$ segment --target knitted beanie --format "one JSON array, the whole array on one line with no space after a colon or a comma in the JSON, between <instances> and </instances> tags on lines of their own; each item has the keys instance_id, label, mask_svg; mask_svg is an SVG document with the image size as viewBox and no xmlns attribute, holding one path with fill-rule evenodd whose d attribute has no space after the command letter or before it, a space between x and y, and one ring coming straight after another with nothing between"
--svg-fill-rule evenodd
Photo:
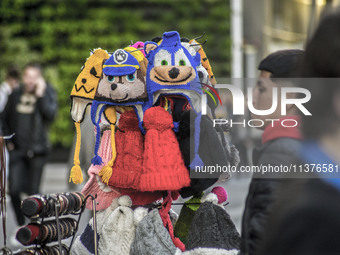
<instances>
[{"instance_id":1,"label":"knitted beanie","mask_svg":"<svg viewBox=\"0 0 340 255\"><path fill-rule=\"evenodd\" d=\"M141 172L142 174L143 162L144 138L139 128L139 123L136 115L134 111L130 110L131 111L126 111L120 116L119 123L119 127L116 136L117 156L113 168L113 172L109 180L108 184L115 187L120 188L135 188L139 187Z\"/></svg>"},{"instance_id":2,"label":"knitted beanie","mask_svg":"<svg viewBox=\"0 0 340 255\"><path fill-rule=\"evenodd\" d=\"M136 46L132 46L124 48L124 50L128 52L134 57L135 57L138 62L143 75L145 76L146 74L147 67L148 63L147 59L145 57L144 48L144 44L143 42L139 42L139 44L133 44ZM135 48L138 47L137 49Z\"/></svg>"},{"instance_id":3,"label":"knitted beanie","mask_svg":"<svg viewBox=\"0 0 340 255\"><path fill-rule=\"evenodd\" d=\"M83 179L82 172L80 165L79 156L81 144L81 134L80 123L83 121L86 109L87 106L92 103L98 84L102 74L102 64L105 59L109 58L108 53L104 50L100 49L96 49L86 61L81 71L76 80L73 88L71 92L71 114L72 118L75 123L76 131L76 143L74 157L74 165L71 170L70 176L70 180L76 184L82 183Z\"/></svg>"},{"instance_id":4,"label":"knitted beanie","mask_svg":"<svg viewBox=\"0 0 340 255\"><path fill-rule=\"evenodd\" d=\"M194 39L189 42L193 49L200 54L201 58L201 63L202 65L206 70L208 72L211 85L215 85L216 84L216 80L213 73L210 63L203 49L202 45L198 43L198 42Z\"/></svg>"},{"instance_id":5,"label":"knitted beanie","mask_svg":"<svg viewBox=\"0 0 340 255\"><path fill-rule=\"evenodd\" d=\"M240 244L240 236L236 229L236 228L229 215L224 209L216 205L211 202L204 202L199 208L196 212L189 231L187 240L186 245L187 250L193 250L191 254L196 254L194 251L198 248L207 248L211 249L211 253L203 253L206 254L213 254L212 252L216 250L221 250L223 249L228 251L233 250L239 250Z\"/></svg>"},{"instance_id":6,"label":"knitted beanie","mask_svg":"<svg viewBox=\"0 0 340 255\"><path fill-rule=\"evenodd\" d=\"M71 253L69 254L82 255L95 254L94 233L93 222L93 218L91 218L88 223L84 230L76 239L71 249ZM101 236L102 228L107 217L118 207L118 203L116 202L116 198L107 209L97 212L96 216L97 234L97 242L99 242Z\"/></svg>"},{"instance_id":7,"label":"knitted beanie","mask_svg":"<svg viewBox=\"0 0 340 255\"><path fill-rule=\"evenodd\" d=\"M195 213L198 209L201 203L201 201L200 197L192 197L190 200L186 201L181 209L180 214L175 226L174 231L174 235L179 238L185 245L186 243L187 237L190 226L195 214Z\"/></svg>"},{"instance_id":8,"label":"knitted beanie","mask_svg":"<svg viewBox=\"0 0 340 255\"><path fill-rule=\"evenodd\" d=\"M137 57L145 67L143 54L137 50L131 54L127 51L122 49L117 49L103 65L103 76L98 85L91 111L91 118L93 123L98 131L101 129L99 125L103 111L102 108L106 109L109 106L128 106L141 105L147 98L144 74L141 70ZM106 167L104 167L100 174L104 182L107 184L112 174L112 168L115 155L113 155L112 159ZM101 164L102 162L97 153L100 136L100 132L97 133L95 152L95 156L92 161L93 164ZM115 120L114 116L111 121L105 110L104 112L106 119L108 119L111 125L112 135L111 137L114 138L114 131L113 125ZM112 148L115 142L113 138L112 143ZM142 112L140 110L139 112L136 108L136 113Z\"/></svg>"},{"instance_id":9,"label":"knitted beanie","mask_svg":"<svg viewBox=\"0 0 340 255\"><path fill-rule=\"evenodd\" d=\"M190 185L190 179L189 174L184 164L174 132L172 129L174 127L171 115L161 107L152 107L145 112L144 119L144 124L146 131L144 146L143 165L143 172L140 179L140 185L139 189L142 191L170 190L177 190Z\"/></svg>"},{"instance_id":10,"label":"knitted beanie","mask_svg":"<svg viewBox=\"0 0 340 255\"><path fill-rule=\"evenodd\" d=\"M69 254L78 255L86 255L95 254L94 235L94 231L91 225L87 224L84 230L81 235L77 237L71 249L71 253ZM100 237L97 232L97 239L99 242L100 238Z\"/></svg>"},{"instance_id":11,"label":"knitted beanie","mask_svg":"<svg viewBox=\"0 0 340 255\"><path fill-rule=\"evenodd\" d=\"M130 208L132 203L128 196L123 196L118 199L118 206L107 218L103 226L100 240L99 241L99 254L115 255L116 254L124 255L124 254L128 255L130 252L130 247L132 242L135 235L135 231L134 214L132 209Z\"/></svg>"},{"instance_id":12,"label":"knitted beanie","mask_svg":"<svg viewBox=\"0 0 340 255\"><path fill-rule=\"evenodd\" d=\"M141 220L137 226L134 239L131 245L130 251L130 255L174 255L181 254L181 251L175 247L167 230L163 225L161 218L157 209L154 209L147 215Z\"/></svg>"},{"instance_id":13,"label":"knitted beanie","mask_svg":"<svg viewBox=\"0 0 340 255\"><path fill-rule=\"evenodd\" d=\"M102 182L98 175L101 168L101 166L97 165L91 165L88 171L90 177L89 179L83 188L81 192L86 196L90 194L94 196L97 195L97 200L96 210L103 210L109 207L111 203L114 198L118 198L120 195L119 191L113 187L108 186ZM111 151L111 131L108 130L104 132L102 137L98 153L102 157L105 164L110 160L112 152ZM87 209L92 209L92 201L88 199L86 206Z\"/></svg>"},{"instance_id":14,"label":"knitted beanie","mask_svg":"<svg viewBox=\"0 0 340 255\"><path fill-rule=\"evenodd\" d=\"M145 56L144 46L144 42L138 41L137 42L129 46L132 47L133 47L141 51L144 56Z\"/></svg>"}]
</instances>

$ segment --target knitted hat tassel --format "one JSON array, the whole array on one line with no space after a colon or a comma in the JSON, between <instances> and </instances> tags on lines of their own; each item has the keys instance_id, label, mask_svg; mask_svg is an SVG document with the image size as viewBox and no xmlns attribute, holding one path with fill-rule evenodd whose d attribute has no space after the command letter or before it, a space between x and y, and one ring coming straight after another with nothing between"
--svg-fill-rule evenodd
<instances>
[{"instance_id":1,"label":"knitted hat tassel","mask_svg":"<svg viewBox=\"0 0 340 255\"><path fill-rule=\"evenodd\" d=\"M197 166L201 167L205 165L199 155L199 151L200 133L201 113L200 112L196 117L195 120L195 127L194 136L195 144L194 153L194 157L189 167L194 170L196 166Z\"/></svg>"},{"instance_id":2,"label":"knitted hat tassel","mask_svg":"<svg viewBox=\"0 0 340 255\"><path fill-rule=\"evenodd\" d=\"M81 170L79 157L81 144L81 133L80 122L75 122L76 132L76 143L74 157L74 165L71 170L70 175L69 182L73 181L73 183L78 184L82 183L83 181L83 177L82 170Z\"/></svg>"},{"instance_id":3,"label":"knitted hat tassel","mask_svg":"<svg viewBox=\"0 0 340 255\"><path fill-rule=\"evenodd\" d=\"M116 111L114 107L111 107L106 109L104 113L110 123L111 131L111 139L112 157L110 161L109 161L107 165L102 168L99 173L99 176L101 176L104 183L108 184L109 181L112 175L112 171L113 165L115 161L117 153L116 152L115 132L115 125L117 118Z\"/></svg>"},{"instance_id":4,"label":"knitted hat tassel","mask_svg":"<svg viewBox=\"0 0 340 255\"><path fill-rule=\"evenodd\" d=\"M96 135L95 148L94 152L95 156L92 158L91 163L94 165L102 165L103 163L102 159L98 154L98 149L99 151L101 132L100 125L99 125L103 111L104 111L105 107L102 107L99 112L99 116L97 121L96 118L96 112L98 108L99 105L94 103L93 102L91 109L91 118L93 123L96 127Z\"/></svg>"}]
</instances>

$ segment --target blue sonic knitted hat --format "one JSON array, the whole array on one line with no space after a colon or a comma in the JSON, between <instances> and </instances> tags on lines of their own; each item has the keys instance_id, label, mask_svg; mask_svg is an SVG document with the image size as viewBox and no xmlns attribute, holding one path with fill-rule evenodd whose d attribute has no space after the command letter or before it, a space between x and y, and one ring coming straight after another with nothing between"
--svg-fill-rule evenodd
<instances>
[{"instance_id":1,"label":"blue sonic knitted hat","mask_svg":"<svg viewBox=\"0 0 340 255\"><path fill-rule=\"evenodd\" d=\"M198 152L199 146L201 111L201 98L202 94L201 85L197 73L197 68L200 64L201 59L199 52L193 57L186 48L182 45L179 33L175 31L163 33L162 41L160 46L153 42L145 42L144 49L149 62L147 68L146 79L148 99L143 105L143 112L156 104L159 99L163 96L177 95L186 98L196 114L195 123L195 132L194 136L195 142L195 152L193 160L191 161L190 168L193 169L197 166L203 166L203 162L199 156ZM174 123L176 127L179 123Z\"/></svg>"},{"instance_id":2,"label":"blue sonic knitted hat","mask_svg":"<svg viewBox=\"0 0 340 255\"><path fill-rule=\"evenodd\" d=\"M116 154L115 149L114 132L116 119L115 112L116 107L123 106L132 106L139 117L142 110L141 106L147 98L146 86L144 76L145 74L139 64L145 60L143 53L133 48L117 49L103 65L103 74L101 79L99 82L91 109L91 119L97 130L95 149L95 155L92 160L92 164L97 165L101 165L102 161L98 153L100 138L100 124L102 113L111 125L111 143L113 155L107 166L104 167L99 174L102 178L103 182L107 183L112 174L112 168Z\"/></svg>"}]
</instances>

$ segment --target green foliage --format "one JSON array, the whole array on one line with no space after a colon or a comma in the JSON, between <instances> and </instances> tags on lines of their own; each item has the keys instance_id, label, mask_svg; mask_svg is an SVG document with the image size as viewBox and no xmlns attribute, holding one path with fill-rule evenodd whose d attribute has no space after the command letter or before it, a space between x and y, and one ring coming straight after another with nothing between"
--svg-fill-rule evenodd
<instances>
[{"instance_id":1,"label":"green foliage","mask_svg":"<svg viewBox=\"0 0 340 255\"><path fill-rule=\"evenodd\" d=\"M166 31L177 30L182 36L190 39L197 37L206 31L206 35L201 41L208 40L204 47L216 77L225 77L230 75L230 16L229 1L221 0L149 0L145 1L123 0L13 0L0 0L0 76L3 80L5 70L8 65L14 63L21 67L29 62L38 61L45 67L45 75L57 90L59 102L59 112L51 131L51 139L54 144L68 146L73 142L74 127L69 113L70 105L69 94L82 65L89 55L89 49L101 47L111 52L118 48L126 47L132 41L148 41Z\"/></svg>"}]
</instances>

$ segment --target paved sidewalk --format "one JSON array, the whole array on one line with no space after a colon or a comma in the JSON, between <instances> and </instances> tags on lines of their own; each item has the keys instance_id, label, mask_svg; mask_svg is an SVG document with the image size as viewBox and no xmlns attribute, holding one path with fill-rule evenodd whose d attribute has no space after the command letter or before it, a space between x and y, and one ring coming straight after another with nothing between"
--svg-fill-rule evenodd
<instances>
[{"instance_id":1,"label":"paved sidewalk","mask_svg":"<svg viewBox=\"0 0 340 255\"><path fill-rule=\"evenodd\" d=\"M58 193L70 191L80 191L83 184L70 186L68 182L69 174L68 164L64 163L50 163L46 165L42 179L41 192L44 194ZM248 178L232 178L224 183L219 183L218 185L225 187L228 193L228 200L229 204L226 208L237 228L240 231L242 215L244 207L245 200L248 190L250 179ZM14 245L13 240L18 227L16 224L13 210L10 201L10 197L7 195L7 246L14 251L24 247L20 245ZM81 233L91 217L91 214L87 209L82 216L79 229L77 234ZM1 228L0 239L0 248L3 247L2 223L0 223ZM173 209L179 213L182 206L173 206ZM62 242L66 244L70 242L71 238L70 238Z\"/></svg>"}]
</instances>

